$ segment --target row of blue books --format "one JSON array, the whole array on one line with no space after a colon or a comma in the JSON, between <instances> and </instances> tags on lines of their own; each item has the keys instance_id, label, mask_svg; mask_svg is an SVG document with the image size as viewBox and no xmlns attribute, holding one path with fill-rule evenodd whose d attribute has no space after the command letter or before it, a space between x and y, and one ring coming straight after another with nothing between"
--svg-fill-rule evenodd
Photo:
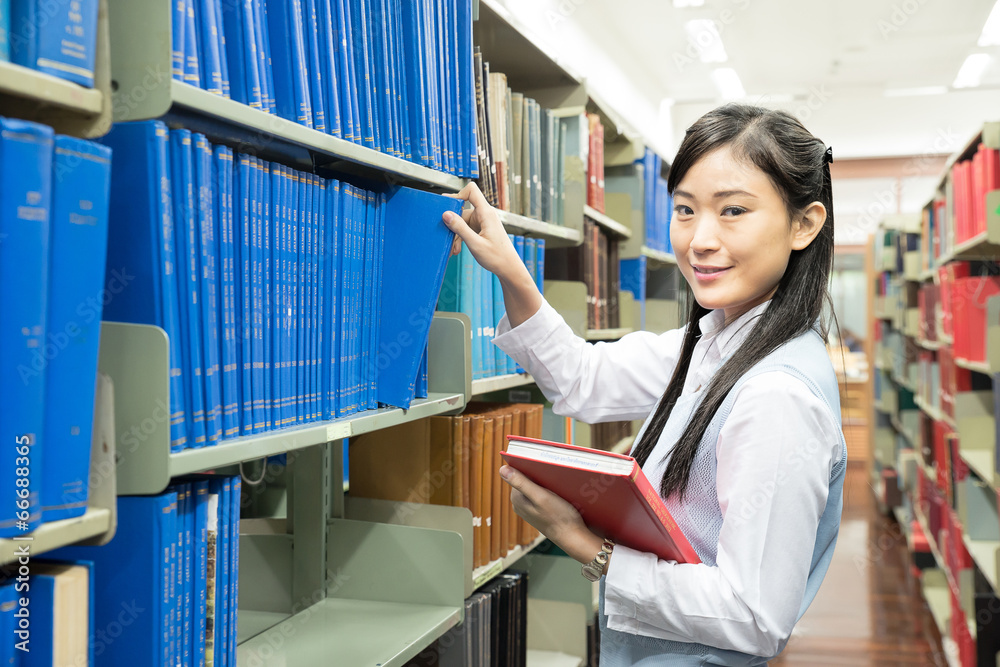
<instances>
[{"instance_id":1,"label":"row of blue books","mask_svg":"<svg viewBox=\"0 0 1000 667\"><path fill-rule=\"evenodd\" d=\"M172 77L300 124L406 160L465 177L478 176L475 99L473 85L472 0L176 0L173 4Z\"/></svg>"},{"instance_id":2,"label":"row of blue books","mask_svg":"<svg viewBox=\"0 0 1000 667\"><path fill-rule=\"evenodd\" d=\"M0 538L26 533L45 521L76 517L86 512L100 324L104 299L104 256L107 240L110 152L106 147L85 140L54 134L51 127L27 121L0 117L0 341L0 436L8 444L0 455Z\"/></svg>"},{"instance_id":3,"label":"row of blue books","mask_svg":"<svg viewBox=\"0 0 1000 667\"><path fill-rule=\"evenodd\" d=\"M119 496L117 527L114 538L104 546L73 546L51 552L51 559L91 562L94 572L94 624L90 643L104 665L210 665L236 667L239 572L239 534L241 477L203 475L180 481L158 496Z\"/></svg>"},{"instance_id":4,"label":"row of blue books","mask_svg":"<svg viewBox=\"0 0 1000 667\"><path fill-rule=\"evenodd\" d=\"M92 88L94 84L94 74L99 0L75 0L71 2L46 0L0 0L0 60L8 61Z\"/></svg>"},{"instance_id":5,"label":"row of blue books","mask_svg":"<svg viewBox=\"0 0 1000 667\"><path fill-rule=\"evenodd\" d=\"M620 287L622 291L628 291L632 293L636 305L640 310L640 328L645 330L645 310L647 291L647 269L648 261L646 256L619 260L619 271Z\"/></svg>"},{"instance_id":6,"label":"row of blue books","mask_svg":"<svg viewBox=\"0 0 1000 667\"><path fill-rule=\"evenodd\" d=\"M669 253L673 252L669 235L669 226L672 218L673 204L667 184L667 180L661 176L662 158L647 148L642 161L644 168L644 209L646 246L654 250Z\"/></svg>"},{"instance_id":7,"label":"row of blue books","mask_svg":"<svg viewBox=\"0 0 1000 667\"><path fill-rule=\"evenodd\" d=\"M437 307L439 311L464 313L470 317L472 329L472 366L473 380L515 373L524 371L515 361L492 343L497 327L505 312L502 289L498 278L481 267L474 258L466 245L462 244L462 252L450 258ZM513 235L508 235L540 291L544 293L545 240Z\"/></svg>"},{"instance_id":8,"label":"row of blue books","mask_svg":"<svg viewBox=\"0 0 1000 667\"><path fill-rule=\"evenodd\" d=\"M440 220L445 209L459 210L461 203L455 199L403 188L374 192L237 153L185 129L169 130L159 121L117 124L102 141L115 151L107 274L126 276L104 311L107 320L157 325L167 331L170 347L171 451L214 445L222 440L308 422L331 420L385 404L406 408L417 394L427 337L452 235ZM402 274L428 244L435 247L404 280Z\"/></svg>"}]
</instances>

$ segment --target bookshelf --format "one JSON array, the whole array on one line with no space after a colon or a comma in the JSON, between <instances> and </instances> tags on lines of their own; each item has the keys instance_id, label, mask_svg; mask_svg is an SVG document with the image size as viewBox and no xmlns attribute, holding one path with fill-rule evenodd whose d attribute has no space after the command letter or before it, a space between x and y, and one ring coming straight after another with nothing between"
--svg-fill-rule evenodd
<instances>
[{"instance_id":1,"label":"bookshelf","mask_svg":"<svg viewBox=\"0 0 1000 667\"><path fill-rule=\"evenodd\" d=\"M583 211L584 215L592 220L611 235L621 240L629 239L633 233L630 228L607 215L600 212L588 205L585 205Z\"/></svg>"},{"instance_id":2,"label":"bookshelf","mask_svg":"<svg viewBox=\"0 0 1000 667\"><path fill-rule=\"evenodd\" d=\"M92 507L81 517L45 523L24 538L0 539L0 566L15 562L18 558L18 550L23 546L28 546L32 557L37 557L49 551L103 535L113 528L111 509Z\"/></svg>"},{"instance_id":3,"label":"bookshelf","mask_svg":"<svg viewBox=\"0 0 1000 667\"><path fill-rule=\"evenodd\" d=\"M991 615L976 613L981 604L997 604L1000 557L1000 472L997 467L997 429L994 376L1000 352L999 298L987 283L1000 256L1000 190L981 191L981 204L971 186L965 195L955 183L982 147L1000 150L1000 123L987 123L949 161L920 219L887 218L875 235L872 279L876 289L872 306L876 344L876 405L882 409L874 414L872 481L881 507L897 515L912 552L914 531L923 532L927 542L922 579L924 596L938 626L949 664L993 664L996 658L993 640L998 630Z\"/></svg>"},{"instance_id":4,"label":"bookshelf","mask_svg":"<svg viewBox=\"0 0 1000 667\"><path fill-rule=\"evenodd\" d=\"M534 379L528 374L524 373L516 373L514 374L501 375L472 381L472 396L479 396L493 392L530 385L534 383Z\"/></svg>"}]
</instances>

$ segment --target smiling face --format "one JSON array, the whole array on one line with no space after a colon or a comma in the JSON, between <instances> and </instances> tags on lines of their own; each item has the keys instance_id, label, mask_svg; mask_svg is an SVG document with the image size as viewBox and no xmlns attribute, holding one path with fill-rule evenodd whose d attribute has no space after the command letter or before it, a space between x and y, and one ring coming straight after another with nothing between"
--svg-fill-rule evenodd
<instances>
[{"instance_id":1,"label":"smiling face","mask_svg":"<svg viewBox=\"0 0 1000 667\"><path fill-rule=\"evenodd\" d=\"M691 287L699 304L708 309L723 309L727 324L748 310L770 299L786 269L792 250L805 248L818 232L826 215L824 206L817 201L793 221L781 196L765 173L748 162L736 159L727 145L707 154L690 167L674 191L674 214L670 227L671 241L680 270Z\"/></svg>"}]
</instances>

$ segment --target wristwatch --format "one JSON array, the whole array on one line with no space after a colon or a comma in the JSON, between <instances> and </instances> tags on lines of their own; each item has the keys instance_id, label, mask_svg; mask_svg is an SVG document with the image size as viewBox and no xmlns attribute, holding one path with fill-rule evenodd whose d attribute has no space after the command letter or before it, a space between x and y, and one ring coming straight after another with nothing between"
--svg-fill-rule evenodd
<instances>
[{"instance_id":1,"label":"wristwatch","mask_svg":"<svg viewBox=\"0 0 1000 667\"><path fill-rule=\"evenodd\" d=\"M593 561L582 566L582 575L588 580L592 582L598 581L602 575L604 568L608 561L614 547L614 543L612 540L605 538L600 550Z\"/></svg>"}]
</instances>

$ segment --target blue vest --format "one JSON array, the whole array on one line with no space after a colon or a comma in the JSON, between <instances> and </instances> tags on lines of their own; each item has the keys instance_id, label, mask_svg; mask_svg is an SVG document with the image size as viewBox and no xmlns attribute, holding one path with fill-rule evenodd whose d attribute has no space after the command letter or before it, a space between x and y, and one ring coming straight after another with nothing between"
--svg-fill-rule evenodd
<instances>
[{"instance_id":1,"label":"blue vest","mask_svg":"<svg viewBox=\"0 0 1000 667\"><path fill-rule=\"evenodd\" d=\"M715 566L719 537L723 520L716 493L716 445L719 434L729 415L739 388L750 378L769 371L780 371L800 379L830 410L836 421L840 421L839 388L825 346L819 335L811 331L784 344L748 371L734 386L706 430L694 462L684 502L678 502L673 496L666 501L667 507L705 565ZM604 582L602 578L600 601L601 667L619 667L638 665L643 667L721 665L736 667L762 665L775 656L755 656L693 643L679 642L610 630L604 612ZM833 467L830 477L827 504L818 524L810 571L798 617L802 616L816 595L832 559L842 513L842 494L847 458L846 444L841 432L842 457ZM705 392L683 395L677 402L657 444L643 468L648 477L651 468L660 465L679 437Z\"/></svg>"}]
</instances>

